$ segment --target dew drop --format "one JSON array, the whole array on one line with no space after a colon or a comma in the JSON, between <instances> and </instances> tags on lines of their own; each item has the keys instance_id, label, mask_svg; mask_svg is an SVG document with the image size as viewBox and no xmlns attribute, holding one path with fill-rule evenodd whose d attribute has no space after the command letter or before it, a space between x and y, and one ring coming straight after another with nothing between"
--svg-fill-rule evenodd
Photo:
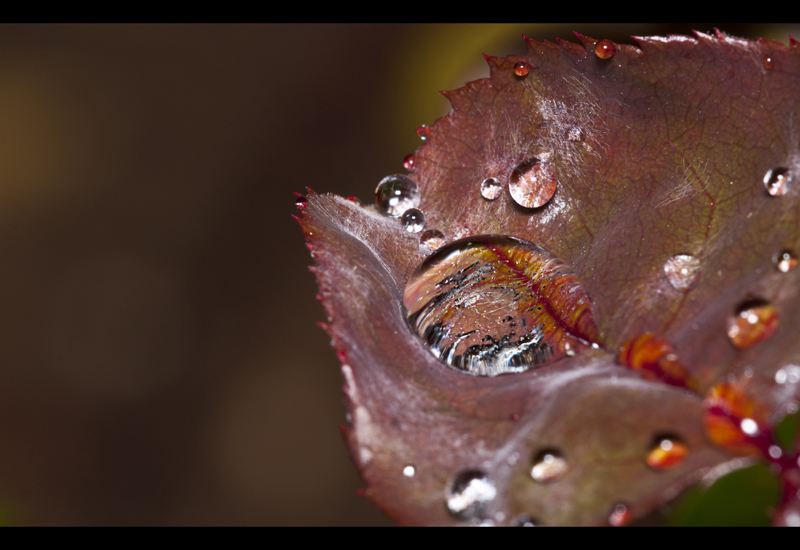
<instances>
[{"instance_id":1,"label":"dew drop","mask_svg":"<svg viewBox=\"0 0 800 550\"><path fill-rule=\"evenodd\" d=\"M441 248L423 261L407 282L403 298L410 326L423 341L433 355L457 370L471 374L492 376L505 373L519 373L537 365L548 363L566 355L567 348L578 351L588 348L597 338L597 330L592 318L590 302L581 284L567 266L537 245L517 238L485 234L455 241Z\"/></svg>"},{"instance_id":2,"label":"dew drop","mask_svg":"<svg viewBox=\"0 0 800 550\"><path fill-rule=\"evenodd\" d=\"M502 186L500 182L497 178L491 177L484 180L483 181L480 188L481 194L486 200L493 201L497 199L502 194Z\"/></svg>"},{"instance_id":3,"label":"dew drop","mask_svg":"<svg viewBox=\"0 0 800 550\"><path fill-rule=\"evenodd\" d=\"M763 182L769 195L774 196L783 196L787 191L792 178L791 171L787 168L783 167L779 167L768 171L763 178Z\"/></svg>"},{"instance_id":4,"label":"dew drop","mask_svg":"<svg viewBox=\"0 0 800 550\"><path fill-rule=\"evenodd\" d=\"M681 464L688 453L688 448L680 441L676 438L671 436L661 436L656 438L655 444L651 449L647 456L646 463L652 468L658 470L663 470L673 468Z\"/></svg>"},{"instance_id":5,"label":"dew drop","mask_svg":"<svg viewBox=\"0 0 800 550\"><path fill-rule=\"evenodd\" d=\"M771 56L767 55L763 57L763 65L766 70L773 70L774 66L774 61Z\"/></svg>"},{"instance_id":6,"label":"dew drop","mask_svg":"<svg viewBox=\"0 0 800 550\"><path fill-rule=\"evenodd\" d=\"M444 236L440 231L436 230L425 230L420 236L420 245L425 246L434 250L438 249L445 244L445 240Z\"/></svg>"},{"instance_id":7,"label":"dew drop","mask_svg":"<svg viewBox=\"0 0 800 550\"><path fill-rule=\"evenodd\" d=\"M550 164L534 157L520 164L512 173L509 184L509 192L516 203L525 208L537 208L543 206L553 197L558 183L554 170Z\"/></svg>"},{"instance_id":8,"label":"dew drop","mask_svg":"<svg viewBox=\"0 0 800 550\"><path fill-rule=\"evenodd\" d=\"M734 346L740 349L746 349L771 337L778 328L778 315L773 305L763 300L754 299L745 302L739 306L733 315L727 319L727 334Z\"/></svg>"},{"instance_id":9,"label":"dew drop","mask_svg":"<svg viewBox=\"0 0 800 550\"><path fill-rule=\"evenodd\" d=\"M572 142L577 142L582 141L583 137L583 131L578 127L573 127L569 129L567 135L567 139Z\"/></svg>"},{"instance_id":10,"label":"dew drop","mask_svg":"<svg viewBox=\"0 0 800 550\"><path fill-rule=\"evenodd\" d=\"M403 475L406 477L410 478L414 477L414 476L416 472L415 466L409 464L403 468Z\"/></svg>"},{"instance_id":11,"label":"dew drop","mask_svg":"<svg viewBox=\"0 0 800 550\"><path fill-rule=\"evenodd\" d=\"M406 176L400 175L392 175L383 179L376 188L376 204L380 212L391 217L400 217L404 212L410 208L415 208L419 205L420 197L419 191L415 182Z\"/></svg>"},{"instance_id":12,"label":"dew drop","mask_svg":"<svg viewBox=\"0 0 800 550\"><path fill-rule=\"evenodd\" d=\"M424 124L417 128L416 132L418 136L422 141L426 141L429 135L430 129Z\"/></svg>"},{"instance_id":13,"label":"dew drop","mask_svg":"<svg viewBox=\"0 0 800 550\"><path fill-rule=\"evenodd\" d=\"M415 154L412 153L403 158L403 164L404 168L410 172L414 170L416 162Z\"/></svg>"},{"instance_id":14,"label":"dew drop","mask_svg":"<svg viewBox=\"0 0 800 550\"><path fill-rule=\"evenodd\" d=\"M569 470L569 466L565 458L557 450L548 450L540 452L536 457L531 472L531 476L535 481L543 483L552 482L562 478Z\"/></svg>"},{"instance_id":15,"label":"dew drop","mask_svg":"<svg viewBox=\"0 0 800 550\"><path fill-rule=\"evenodd\" d=\"M608 521L611 526L616 527L627 526L633 518L630 508L624 504L617 504L610 515Z\"/></svg>"},{"instance_id":16,"label":"dew drop","mask_svg":"<svg viewBox=\"0 0 800 550\"><path fill-rule=\"evenodd\" d=\"M510 524L513 527L535 527L541 524L539 521L526 514L518 516L511 521Z\"/></svg>"},{"instance_id":17,"label":"dew drop","mask_svg":"<svg viewBox=\"0 0 800 550\"><path fill-rule=\"evenodd\" d=\"M447 493L447 507L451 514L457 518L467 520L478 518L484 515L487 504L496 497L496 489L485 473L479 470L467 470L458 474L453 480Z\"/></svg>"},{"instance_id":18,"label":"dew drop","mask_svg":"<svg viewBox=\"0 0 800 550\"><path fill-rule=\"evenodd\" d=\"M305 207L308 203L307 198L299 194L296 198L295 203L297 207L297 208L301 209Z\"/></svg>"},{"instance_id":19,"label":"dew drop","mask_svg":"<svg viewBox=\"0 0 800 550\"><path fill-rule=\"evenodd\" d=\"M785 274L797 266L798 260L795 254L787 250L785 250L774 255L773 262L777 270Z\"/></svg>"},{"instance_id":20,"label":"dew drop","mask_svg":"<svg viewBox=\"0 0 800 550\"><path fill-rule=\"evenodd\" d=\"M530 73L531 68L530 64L526 61L522 60L517 62L514 66L514 72L517 77L522 78L526 77Z\"/></svg>"},{"instance_id":21,"label":"dew drop","mask_svg":"<svg viewBox=\"0 0 800 550\"><path fill-rule=\"evenodd\" d=\"M667 279L673 288L680 291L687 291L694 287L699 280L700 272L700 262L696 257L686 254L679 254L668 259L664 265L664 271Z\"/></svg>"},{"instance_id":22,"label":"dew drop","mask_svg":"<svg viewBox=\"0 0 800 550\"><path fill-rule=\"evenodd\" d=\"M412 233L418 233L423 229L425 222L425 217L422 211L415 208L410 208L404 212L401 218L402 225L407 232Z\"/></svg>"},{"instance_id":23,"label":"dew drop","mask_svg":"<svg viewBox=\"0 0 800 550\"><path fill-rule=\"evenodd\" d=\"M595 49L595 53L598 58L605 60L612 58L616 52L616 47L612 41L607 39L604 39L597 43Z\"/></svg>"}]
</instances>

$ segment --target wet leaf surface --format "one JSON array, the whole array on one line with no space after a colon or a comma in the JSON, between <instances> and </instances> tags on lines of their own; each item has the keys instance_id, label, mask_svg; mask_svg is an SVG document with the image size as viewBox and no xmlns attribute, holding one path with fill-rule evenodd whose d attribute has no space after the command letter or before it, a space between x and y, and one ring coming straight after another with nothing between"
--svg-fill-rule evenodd
<instances>
[{"instance_id":1,"label":"wet leaf surface","mask_svg":"<svg viewBox=\"0 0 800 550\"><path fill-rule=\"evenodd\" d=\"M543 524L607 524L618 505L624 505L626 518L639 518L673 498L707 471L733 457L705 434L703 395L723 375L747 379L747 397L757 402L767 424L781 420L798 397L798 381L778 383L780 369L799 362L800 271L775 269L775 254L800 248L799 176L800 172L800 58L795 47L699 34L695 37L638 38L639 48L622 44L597 52L597 40L579 36L583 44L528 42L528 55L488 59L492 76L446 94L455 110L424 130L425 143L415 152L412 177L418 186L426 231L440 231L446 242L478 235L503 235L530 241L570 267L590 299L600 349L589 348L521 373L490 377L472 377L443 365L408 326L402 297L411 274L433 250L403 228L400 221L343 198L309 192L299 219L312 253L333 344L341 359L352 425L342 429L372 501L402 524L445 524L484 520L506 525L525 515ZM690 374L696 392L644 377L617 362L621 346L647 332L669 344L666 368L678 364ZM781 321L768 336L741 350L732 344L726 331L730 318L755 299L772 305ZM497 493L480 507L479 517L460 518L448 511L447 496L461 473L482 471ZM658 434L673 434L688 450L679 465L658 470L647 466L647 457ZM557 481L540 483L530 474L535 458L548 449L560 451L569 468ZM535 173L525 183L536 200L526 203L513 197L508 186L519 180L520 167L539 166L543 191L538 193ZM690 284L674 284L681 269L669 260L691 255ZM496 178L504 188L497 200L487 200L481 189L486 178ZM779 168L784 176L782 194L773 193L771 179ZM527 72L514 69L522 62L531 65ZM559 301L559 296L542 297L547 304Z\"/></svg>"}]
</instances>

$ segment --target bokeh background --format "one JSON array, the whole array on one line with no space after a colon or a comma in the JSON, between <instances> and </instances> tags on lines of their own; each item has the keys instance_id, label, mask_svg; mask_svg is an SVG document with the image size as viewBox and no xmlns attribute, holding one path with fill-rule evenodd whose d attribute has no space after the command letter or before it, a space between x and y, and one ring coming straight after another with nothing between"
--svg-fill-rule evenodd
<instances>
[{"instance_id":1,"label":"bokeh background","mask_svg":"<svg viewBox=\"0 0 800 550\"><path fill-rule=\"evenodd\" d=\"M630 36L710 31L716 26L734 35L787 40L791 27L738 25L511 25L3 26L0 30L0 499L0 524L263 524L388 525L392 524L355 492L361 485L336 426L345 421L338 363L316 321L324 320L302 235L292 218L295 191L333 192L371 202L375 184L387 174L402 171L402 157L420 145L414 130L448 112L449 104L437 92L489 74L480 53L501 55L525 52L521 32L538 39L572 38L571 31L628 43Z\"/></svg>"}]
</instances>

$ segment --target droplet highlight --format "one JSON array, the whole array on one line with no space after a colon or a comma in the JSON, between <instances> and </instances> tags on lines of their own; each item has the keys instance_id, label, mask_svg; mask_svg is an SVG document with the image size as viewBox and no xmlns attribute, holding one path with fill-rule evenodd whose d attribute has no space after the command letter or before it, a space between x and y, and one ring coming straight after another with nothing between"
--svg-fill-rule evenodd
<instances>
[{"instance_id":1,"label":"droplet highlight","mask_svg":"<svg viewBox=\"0 0 800 550\"><path fill-rule=\"evenodd\" d=\"M614 506L608 520L609 524L614 527L620 527L628 525L633 520L633 515L629 507L624 504L618 504Z\"/></svg>"},{"instance_id":2,"label":"droplet highlight","mask_svg":"<svg viewBox=\"0 0 800 550\"><path fill-rule=\"evenodd\" d=\"M700 268L700 261L694 256L686 254L679 254L670 258L665 262L664 267L665 276L672 287L677 290L685 292L689 290L695 286L699 280L701 271Z\"/></svg>"},{"instance_id":3,"label":"droplet highlight","mask_svg":"<svg viewBox=\"0 0 800 550\"><path fill-rule=\"evenodd\" d=\"M409 464L403 468L403 472L402 472L405 477L411 478L415 476L416 470L415 466Z\"/></svg>"},{"instance_id":4,"label":"droplet highlight","mask_svg":"<svg viewBox=\"0 0 800 550\"><path fill-rule=\"evenodd\" d=\"M376 206L380 212L391 217L400 217L404 212L410 208L415 208L419 205L420 199L420 195L417 184L407 176L401 175L392 175L383 179L376 188Z\"/></svg>"},{"instance_id":5,"label":"droplet highlight","mask_svg":"<svg viewBox=\"0 0 800 550\"><path fill-rule=\"evenodd\" d=\"M529 73L531 69L530 64L526 61L523 60L516 62L513 69L516 76L520 78L526 77Z\"/></svg>"},{"instance_id":6,"label":"droplet highlight","mask_svg":"<svg viewBox=\"0 0 800 550\"><path fill-rule=\"evenodd\" d=\"M656 438L655 443L649 452L646 459L647 465L656 470L664 470L673 468L680 465L688 454L688 448L680 440L673 436L661 436Z\"/></svg>"},{"instance_id":7,"label":"droplet highlight","mask_svg":"<svg viewBox=\"0 0 800 550\"><path fill-rule=\"evenodd\" d=\"M789 169L784 167L780 167L769 170L764 176L763 181L767 193L772 196L782 196L788 191L788 187L792 179L792 175Z\"/></svg>"},{"instance_id":8,"label":"droplet highlight","mask_svg":"<svg viewBox=\"0 0 800 550\"><path fill-rule=\"evenodd\" d=\"M509 192L515 202L524 208L539 208L548 202L553 196L556 190L558 182L553 168L551 164L535 157L522 163L513 171L509 183Z\"/></svg>"},{"instance_id":9,"label":"droplet highlight","mask_svg":"<svg viewBox=\"0 0 800 550\"><path fill-rule=\"evenodd\" d=\"M445 244L445 239L443 234L437 230L433 229L424 231L420 236L420 245L427 247L434 250L438 249Z\"/></svg>"},{"instance_id":10,"label":"droplet highlight","mask_svg":"<svg viewBox=\"0 0 800 550\"><path fill-rule=\"evenodd\" d=\"M754 299L743 302L727 320L727 335L734 346L740 349L747 349L771 337L778 328L778 314L774 306L763 300Z\"/></svg>"},{"instance_id":11,"label":"droplet highlight","mask_svg":"<svg viewBox=\"0 0 800 550\"><path fill-rule=\"evenodd\" d=\"M569 470L569 466L565 458L557 450L547 450L541 452L536 456L531 472L531 476L536 482L545 483L553 482L563 477Z\"/></svg>"},{"instance_id":12,"label":"droplet highlight","mask_svg":"<svg viewBox=\"0 0 800 550\"><path fill-rule=\"evenodd\" d=\"M774 255L773 259L773 263L777 270L783 273L787 273L796 267L798 260L796 256L792 251L784 250Z\"/></svg>"},{"instance_id":13,"label":"droplet highlight","mask_svg":"<svg viewBox=\"0 0 800 550\"><path fill-rule=\"evenodd\" d=\"M428 127L424 124L421 125L421 126L416 129L416 133L419 138L423 141L427 141L430 131L429 127Z\"/></svg>"},{"instance_id":14,"label":"droplet highlight","mask_svg":"<svg viewBox=\"0 0 800 550\"><path fill-rule=\"evenodd\" d=\"M447 506L450 513L458 519L467 520L480 518L485 514L487 505L496 497L496 489L485 473L479 470L468 470L458 474L452 481L447 493Z\"/></svg>"},{"instance_id":15,"label":"droplet highlight","mask_svg":"<svg viewBox=\"0 0 800 550\"><path fill-rule=\"evenodd\" d=\"M405 211L401 217L401 222L405 230L410 233L418 233L423 229L425 222L425 217L422 211L415 208L410 208Z\"/></svg>"},{"instance_id":16,"label":"droplet highlight","mask_svg":"<svg viewBox=\"0 0 800 550\"><path fill-rule=\"evenodd\" d=\"M423 341L432 354L453 368L470 374L491 376L507 373L516 373L559 359L569 351L578 352L597 341L597 330L592 318L590 301L579 281L565 264L537 245L517 238L494 235L484 235L459 240L442 247L424 261L411 276L404 291L404 302L411 328Z\"/></svg>"},{"instance_id":17,"label":"droplet highlight","mask_svg":"<svg viewBox=\"0 0 800 550\"><path fill-rule=\"evenodd\" d=\"M404 168L410 172L414 171L416 164L416 159L415 154L412 153L403 158L403 164Z\"/></svg>"},{"instance_id":18,"label":"droplet highlight","mask_svg":"<svg viewBox=\"0 0 800 550\"><path fill-rule=\"evenodd\" d=\"M480 191L483 198L490 201L496 200L502 194L502 186L500 182L497 178L491 177L482 181L480 188Z\"/></svg>"},{"instance_id":19,"label":"droplet highlight","mask_svg":"<svg viewBox=\"0 0 800 550\"><path fill-rule=\"evenodd\" d=\"M595 51L596 56L601 59L606 60L611 58L615 55L616 51L616 46L612 41L607 39L603 39L596 44Z\"/></svg>"}]
</instances>

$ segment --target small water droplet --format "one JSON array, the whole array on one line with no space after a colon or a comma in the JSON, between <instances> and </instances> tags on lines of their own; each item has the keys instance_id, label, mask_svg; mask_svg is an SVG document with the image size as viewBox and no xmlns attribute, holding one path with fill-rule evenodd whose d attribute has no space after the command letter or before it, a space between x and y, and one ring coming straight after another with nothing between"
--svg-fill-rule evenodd
<instances>
[{"instance_id":1,"label":"small water droplet","mask_svg":"<svg viewBox=\"0 0 800 550\"><path fill-rule=\"evenodd\" d=\"M546 450L541 452L536 456L531 472L531 476L535 481L543 483L552 482L557 480L564 476L569 470L569 466L565 458L556 450Z\"/></svg>"},{"instance_id":2,"label":"small water droplet","mask_svg":"<svg viewBox=\"0 0 800 550\"><path fill-rule=\"evenodd\" d=\"M416 472L415 466L409 464L403 468L403 475L406 477L410 478L414 477L414 476Z\"/></svg>"},{"instance_id":3,"label":"small water droplet","mask_svg":"<svg viewBox=\"0 0 800 550\"><path fill-rule=\"evenodd\" d=\"M773 258L773 262L777 270L785 274L797 266L798 260L793 252L785 250L776 254Z\"/></svg>"},{"instance_id":4,"label":"small water droplet","mask_svg":"<svg viewBox=\"0 0 800 550\"><path fill-rule=\"evenodd\" d=\"M763 65L766 70L773 70L774 66L774 61L772 57L768 55L765 55L763 59Z\"/></svg>"},{"instance_id":5,"label":"small water droplet","mask_svg":"<svg viewBox=\"0 0 800 550\"><path fill-rule=\"evenodd\" d=\"M694 256L686 254L679 254L668 259L664 265L664 271L667 279L673 288L680 291L688 291L696 285L700 276L700 261Z\"/></svg>"},{"instance_id":6,"label":"small water droplet","mask_svg":"<svg viewBox=\"0 0 800 550\"><path fill-rule=\"evenodd\" d=\"M402 224L408 233L418 233L423 229L425 222L425 217L422 211L415 208L410 208L404 212L401 218Z\"/></svg>"},{"instance_id":7,"label":"small water droplet","mask_svg":"<svg viewBox=\"0 0 800 550\"><path fill-rule=\"evenodd\" d=\"M348 201L353 202L357 204L361 205L361 200L354 196L349 196L347 199Z\"/></svg>"},{"instance_id":8,"label":"small water droplet","mask_svg":"<svg viewBox=\"0 0 800 550\"><path fill-rule=\"evenodd\" d=\"M539 521L526 514L524 514L516 517L510 524L511 526L516 527L535 527L541 524Z\"/></svg>"},{"instance_id":9,"label":"small water droplet","mask_svg":"<svg viewBox=\"0 0 800 550\"><path fill-rule=\"evenodd\" d=\"M440 231L436 230L425 230L420 236L420 245L422 245L435 250L441 247L445 244L445 240L444 236Z\"/></svg>"},{"instance_id":10,"label":"small water droplet","mask_svg":"<svg viewBox=\"0 0 800 550\"><path fill-rule=\"evenodd\" d=\"M491 177L484 180L481 184L480 190L482 197L490 201L496 200L502 194L502 186L500 182L497 178Z\"/></svg>"},{"instance_id":11,"label":"small water droplet","mask_svg":"<svg viewBox=\"0 0 800 550\"><path fill-rule=\"evenodd\" d=\"M416 162L415 154L412 153L403 158L403 164L404 168L410 172L414 170Z\"/></svg>"},{"instance_id":12,"label":"small water droplet","mask_svg":"<svg viewBox=\"0 0 800 550\"><path fill-rule=\"evenodd\" d=\"M577 142L582 141L583 137L583 131L578 127L573 127L568 130L567 137L568 141Z\"/></svg>"},{"instance_id":13,"label":"small water droplet","mask_svg":"<svg viewBox=\"0 0 800 550\"><path fill-rule=\"evenodd\" d=\"M647 455L646 463L652 468L657 470L661 470L673 468L681 464L688 453L688 448L679 440L673 436L661 436L656 438L655 444Z\"/></svg>"},{"instance_id":14,"label":"small water droplet","mask_svg":"<svg viewBox=\"0 0 800 550\"><path fill-rule=\"evenodd\" d=\"M298 195L295 201L297 208L301 209L305 207L306 206L308 201L306 197L301 195Z\"/></svg>"},{"instance_id":15,"label":"small water droplet","mask_svg":"<svg viewBox=\"0 0 800 550\"><path fill-rule=\"evenodd\" d=\"M616 504L608 520L610 525L614 527L619 527L628 525L633 518L630 508L624 504Z\"/></svg>"},{"instance_id":16,"label":"small water droplet","mask_svg":"<svg viewBox=\"0 0 800 550\"><path fill-rule=\"evenodd\" d=\"M557 180L554 169L549 162L542 161L535 157L520 164L513 172L509 184L509 192L516 203L525 208L539 208L548 202L553 196L557 187Z\"/></svg>"},{"instance_id":17,"label":"small water droplet","mask_svg":"<svg viewBox=\"0 0 800 550\"><path fill-rule=\"evenodd\" d=\"M772 459L778 459L782 457L783 453L782 449L779 446L775 445L771 445L768 449L768 453Z\"/></svg>"},{"instance_id":18,"label":"small water droplet","mask_svg":"<svg viewBox=\"0 0 800 550\"><path fill-rule=\"evenodd\" d=\"M415 208L419 205L420 195L418 188L415 182L406 176L402 175L392 175L383 179L376 188L376 204L380 212L391 217L400 217L404 212L410 208Z\"/></svg>"},{"instance_id":19,"label":"small water droplet","mask_svg":"<svg viewBox=\"0 0 800 550\"><path fill-rule=\"evenodd\" d=\"M745 302L739 306L734 314L727 319L727 334L734 346L740 349L746 349L771 337L778 328L778 314L774 307L766 301L754 299Z\"/></svg>"},{"instance_id":20,"label":"small water droplet","mask_svg":"<svg viewBox=\"0 0 800 550\"><path fill-rule=\"evenodd\" d=\"M467 520L481 517L485 512L487 504L496 497L496 489L485 473L479 470L467 470L460 473L453 479L447 494L447 507L451 514L457 518Z\"/></svg>"},{"instance_id":21,"label":"small water droplet","mask_svg":"<svg viewBox=\"0 0 800 550\"><path fill-rule=\"evenodd\" d=\"M788 191L788 187L792 179L791 171L787 168L783 167L778 167L768 171L767 172L762 180L769 195L774 196L782 196Z\"/></svg>"},{"instance_id":22,"label":"small water droplet","mask_svg":"<svg viewBox=\"0 0 800 550\"><path fill-rule=\"evenodd\" d=\"M418 136L422 141L426 141L429 135L430 129L424 124L423 124L418 128L417 128L416 132Z\"/></svg>"},{"instance_id":23,"label":"small water droplet","mask_svg":"<svg viewBox=\"0 0 800 550\"><path fill-rule=\"evenodd\" d=\"M616 46L610 39L604 39L596 44L595 51L596 56L601 59L606 60L611 58L615 55L616 51Z\"/></svg>"},{"instance_id":24,"label":"small water droplet","mask_svg":"<svg viewBox=\"0 0 800 550\"><path fill-rule=\"evenodd\" d=\"M528 75L531 69L530 64L526 61L522 60L517 62L514 66L514 72L517 77L522 78Z\"/></svg>"}]
</instances>

